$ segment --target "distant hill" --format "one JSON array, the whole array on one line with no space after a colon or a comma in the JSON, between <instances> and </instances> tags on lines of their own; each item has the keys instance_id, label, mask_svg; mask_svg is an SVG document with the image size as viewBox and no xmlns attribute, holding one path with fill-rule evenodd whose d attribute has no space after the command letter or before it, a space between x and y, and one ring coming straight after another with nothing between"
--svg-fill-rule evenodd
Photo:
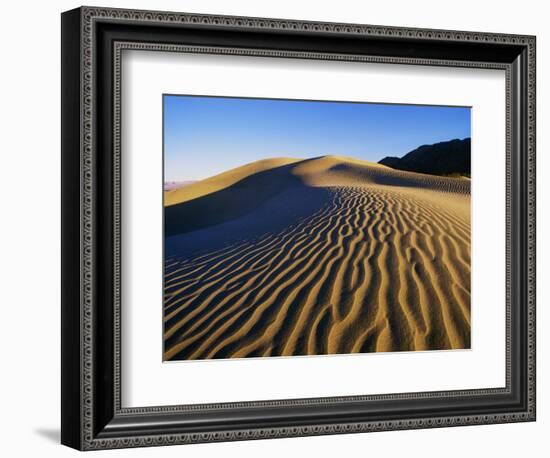
<instances>
[{"instance_id":1,"label":"distant hill","mask_svg":"<svg viewBox=\"0 0 550 458\"><path fill-rule=\"evenodd\" d=\"M386 157L379 161L379 163L395 169L437 175L463 175L470 176L471 172L471 139L467 138L462 140L458 139L434 144L421 146L405 155L401 158L395 157Z\"/></svg>"}]
</instances>

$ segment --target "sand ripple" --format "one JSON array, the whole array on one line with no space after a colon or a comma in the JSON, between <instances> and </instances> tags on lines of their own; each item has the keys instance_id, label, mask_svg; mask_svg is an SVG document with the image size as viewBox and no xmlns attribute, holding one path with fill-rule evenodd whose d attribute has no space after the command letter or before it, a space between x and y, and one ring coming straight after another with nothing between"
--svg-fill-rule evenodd
<instances>
[{"instance_id":1,"label":"sand ripple","mask_svg":"<svg viewBox=\"0 0 550 458\"><path fill-rule=\"evenodd\" d=\"M334 185L338 180L312 184L327 189L317 209L274 231L265 231L258 236L235 241L222 247L193 254L169 254L165 264L165 360L326 354L470 348L470 241L469 182L434 177L419 184L416 173L407 175L412 181L391 187L391 178L404 172L390 171L362 185L347 179L348 185ZM335 169L333 174L344 172L350 177L349 171Z\"/></svg>"}]
</instances>

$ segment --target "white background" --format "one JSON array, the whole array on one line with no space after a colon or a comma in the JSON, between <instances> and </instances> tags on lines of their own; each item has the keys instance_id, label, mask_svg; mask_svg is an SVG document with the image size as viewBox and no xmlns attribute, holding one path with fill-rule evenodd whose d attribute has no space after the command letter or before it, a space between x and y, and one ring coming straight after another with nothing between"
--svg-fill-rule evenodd
<instances>
[{"instance_id":1,"label":"white background","mask_svg":"<svg viewBox=\"0 0 550 458\"><path fill-rule=\"evenodd\" d=\"M60 12L78 6L74 1L43 2L28 1L23 4L13 2L3 5L1 34L2 60L0 109L2 130L0 137L0 193L2 205L0 248L0 267L2 271L0 337L2 364L0 399L2 437L0 451L4 456L69 456L77 453L59 445L59 358L60 244L59 235L60 205L59 109L60 83ZM543 127L550 122L550 97L546 80L550 80L549 56L550 32L547 27L543 1L464 1L451 3L421 0L366 3L343 0L336 2L283 0L264 2L237 0L158 1L132 0L98 1L98 5L211 13L381 24L390 25L533 34L538 35L538 208L538 331L538 423L451 428L428 430L303 438L103 452L102 456L185 456L196 457L233 456L241 457L313 455L317 457L332 457L347 454L355 455L425 457L435 456L455 457L491 455L506 457L547 455L550 420L550 397L548 393L550 337L544 330L550 325L550 314L546 306L550 300L548 242L542 236L550 231L550 218L547 211L550 183L549 136Z\"/></svg>"},{"instance_id":2,"label":"white background","mask_svg":"<svg viewBox=\"0 0 550 458\"><path fill-rule=\"evenodd\" d=\"M434 67L347 62L309 61L305 60L128 51L123 55L122 110L122 234L123 271L122 284L122 405L129 407L315 397L503 387L505 383L505 76L503 70ZM435 104L457 106L472 106L472 340L471 350L349 355L297 358L252 358L228 361L194 361L161 363L162 296L162 153L162 93L181 93L262 97Z\"/></svg>"}]
</instances>

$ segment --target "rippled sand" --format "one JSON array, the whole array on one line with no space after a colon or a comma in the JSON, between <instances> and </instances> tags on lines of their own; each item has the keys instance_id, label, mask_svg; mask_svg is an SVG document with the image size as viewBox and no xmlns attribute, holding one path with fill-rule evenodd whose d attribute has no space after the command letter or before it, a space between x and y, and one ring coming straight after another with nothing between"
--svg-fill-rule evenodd
<instances>
[{"instance_id":1,"label":"rippled sand","mask_svg":"<svg viewBox=\"0 0 550 458\"><path fill-rule=\"evenodd\" d=\"M164 318L165 360L257 357L470 348L470 183L468 179L439 177L394 170L381 165L344 157L326 156L311 160L275 159L253 163L166 194L165 291Z\"/></svg>"}]
</instances>

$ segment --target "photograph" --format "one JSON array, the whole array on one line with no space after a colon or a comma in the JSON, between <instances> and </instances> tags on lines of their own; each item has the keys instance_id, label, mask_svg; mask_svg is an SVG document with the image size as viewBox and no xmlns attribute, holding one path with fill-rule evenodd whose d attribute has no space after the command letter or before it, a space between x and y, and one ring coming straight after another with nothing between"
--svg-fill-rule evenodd
<instances>
[{"instance_id":1,"label":"photograph","mask_svg":"<svg viewBox=\"0 0 550 458\"><path fill-rule=\"evenodd\" d=\"M471 179L471 107L377 103L369 101L296 100L178 94L163 94L163 198L164 212L163 361L305 356L471 349Z\"/></svg>"}]
</instances>

